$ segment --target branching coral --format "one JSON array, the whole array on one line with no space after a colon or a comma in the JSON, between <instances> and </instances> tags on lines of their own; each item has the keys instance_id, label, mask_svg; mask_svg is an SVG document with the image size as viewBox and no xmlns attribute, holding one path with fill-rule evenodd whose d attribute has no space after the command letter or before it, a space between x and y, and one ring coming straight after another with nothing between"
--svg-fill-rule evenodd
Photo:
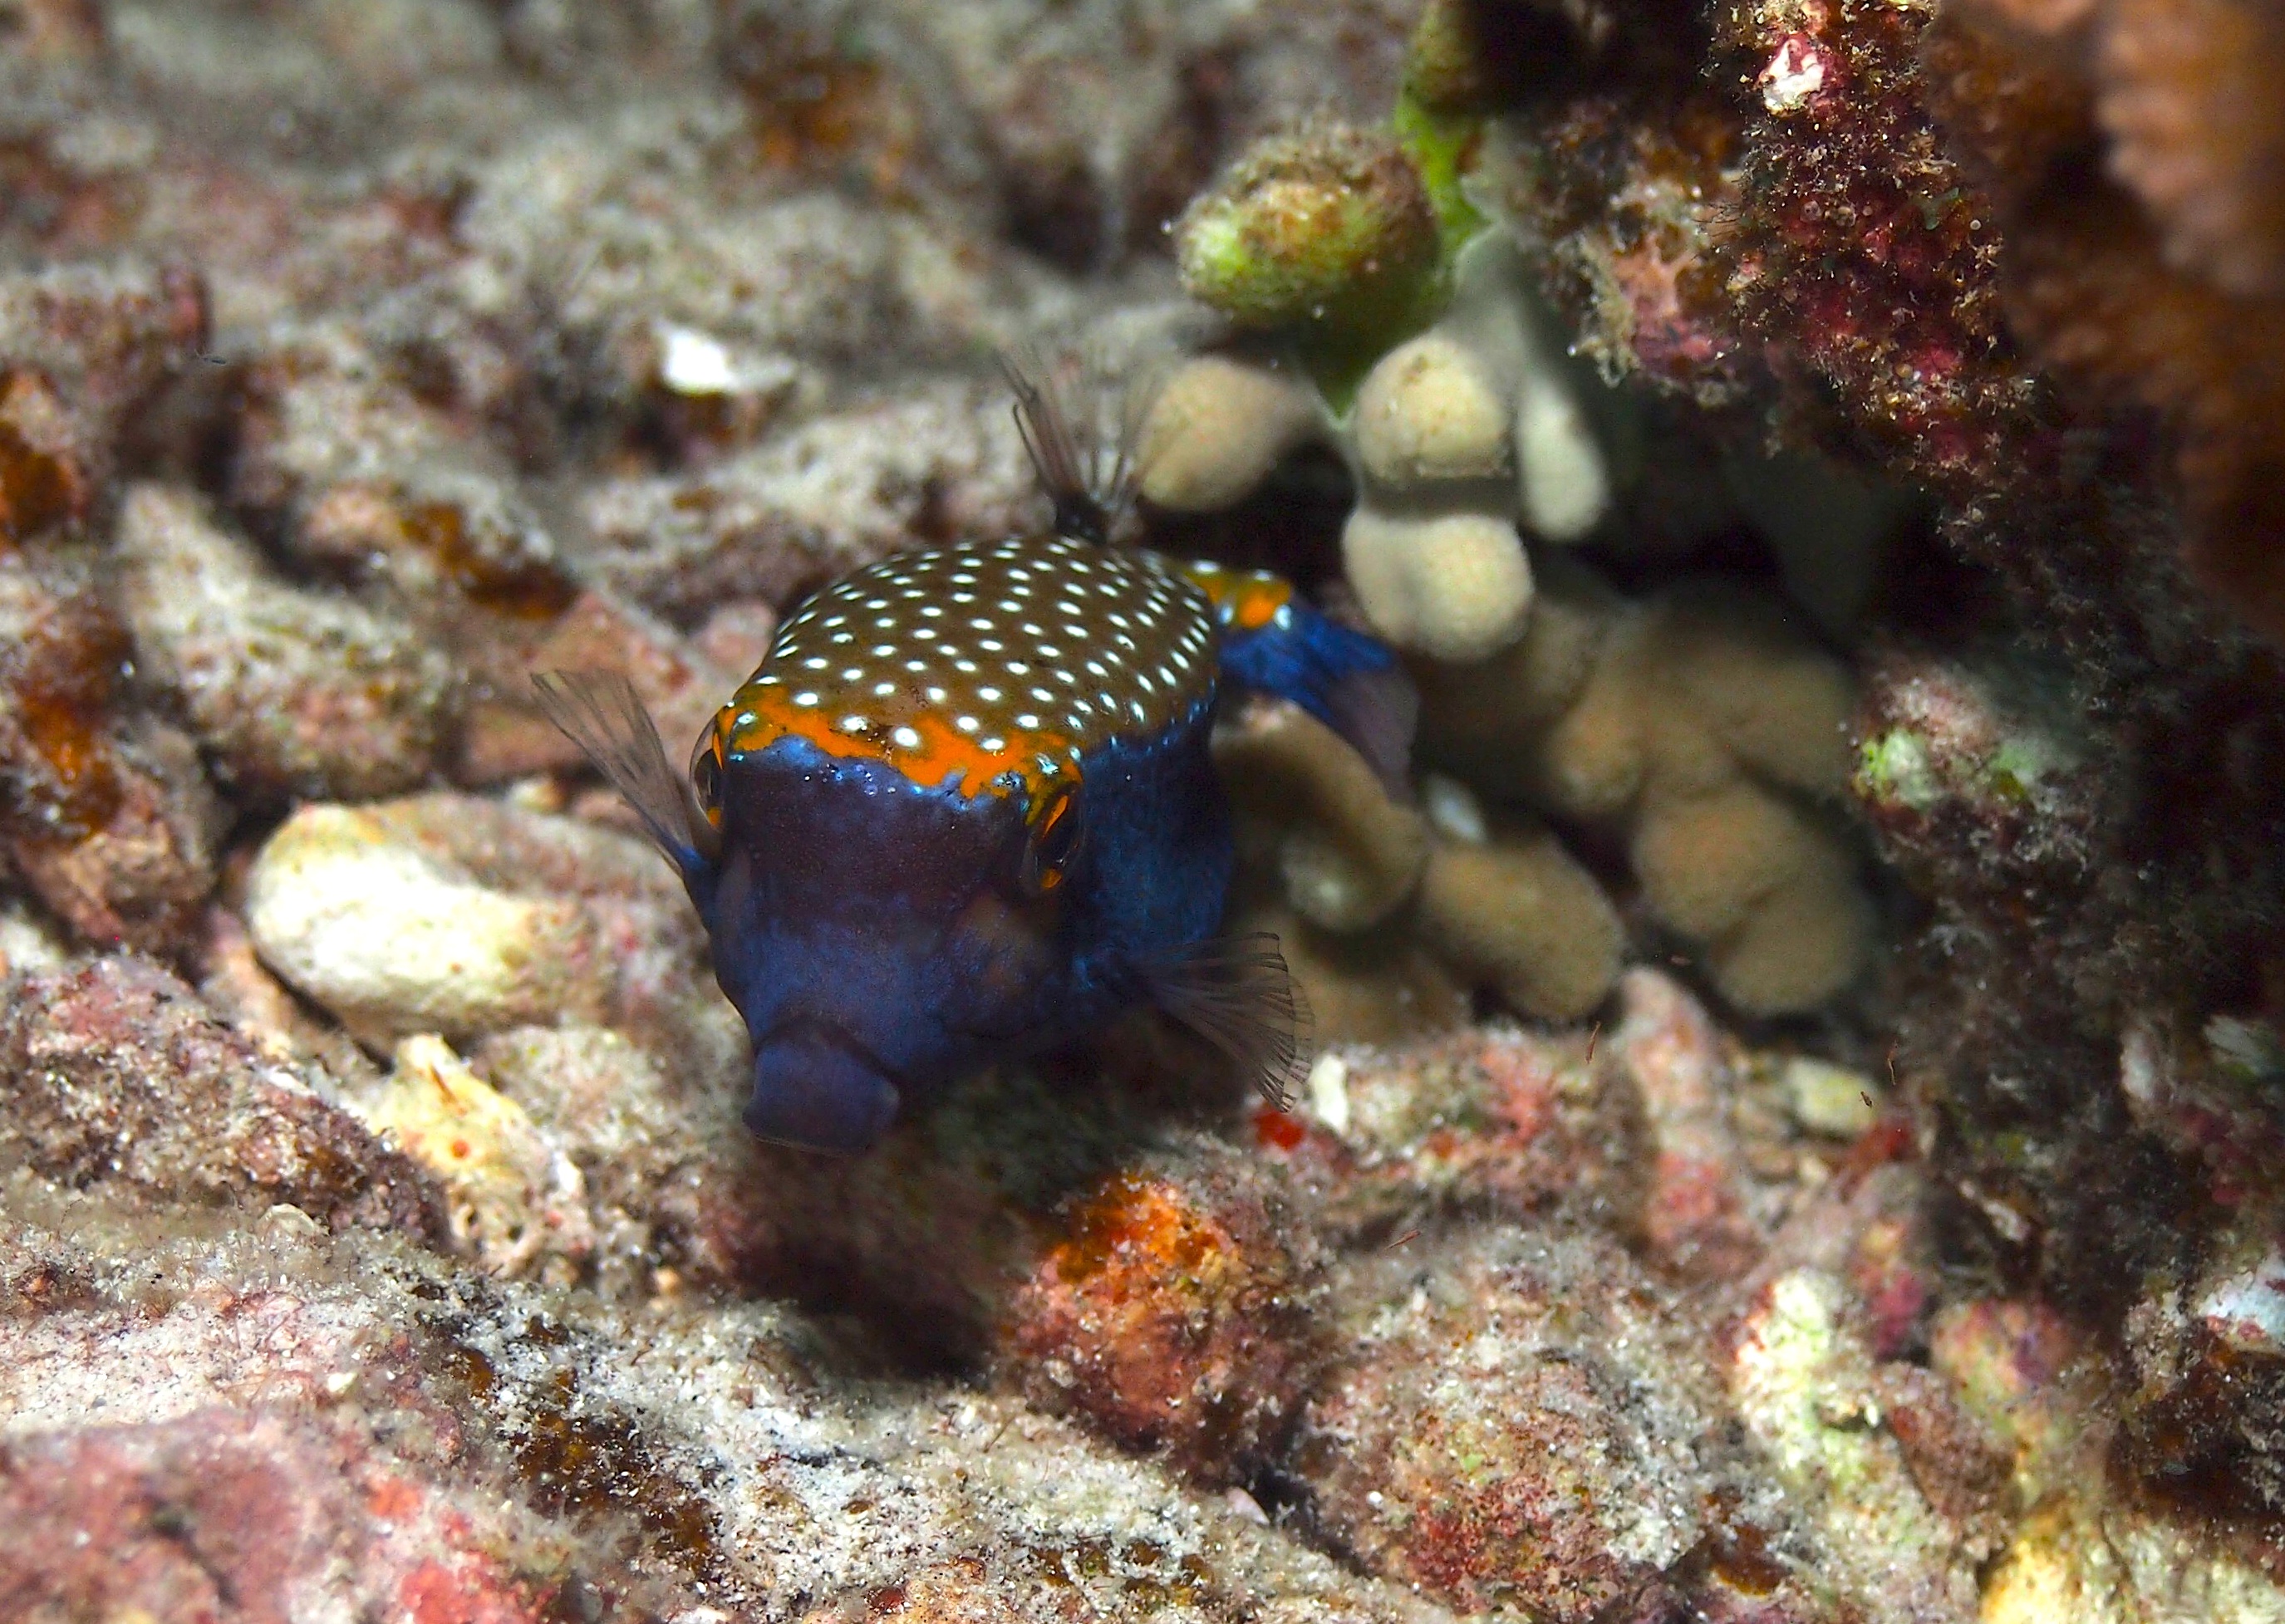
<instances>
[{"instance_id":1,"label":"branching coral","mask_svg":"<svg viewBox=\"0 0 2285 1624\"><path fill-rule=\"evenodd\" d=\"M1546 828L1517 818L1487 819L1451 795L1448 785L1435 824L1439 833L1422 878L1418 906L1422 938L1460 976L1496 991L1508 1006L1527 1014L1558 1017L1583 1016L1603 1000L1617 977L1625 945L1623 928L1600 885Z\"/></svg>"},{"instance_id":2,"label":"branching coral","mask_svg":"<svg viewBox=\"0 0 2285 1624\"><path fill-rule=\"evenodd\" d=\"M1425 810L1399 801L1336 734L1292 704L1251 703L1217 734L1215 758L1229 780L1251 846L1280 877L1286 904L1307 928L1355 939L1385 926L1384 939L1365 956L1386 961L1412 945L1423 949L1457 982L1495 990L1516 1010L1547 1018L1582 1017L1603 1000L1617 974L1624 938L1602 889L1546 831L1507 819L1492 828L1457 784L1438 787ZM1305 953L1297 970L1307 987L1316 977ZM1354 1036L1346 1018L1335 1030Z\"/></svg>"},{"instance_id":3,"label":"branching coral","mask_svg":"<svg viewBox=\"0 0 2285 1624\"><path fill-rule=\"evenodd\" d=\"M1865 965L1874 924L1854 851L1833 811L1846 776L1853 686L1841 665L1806 639L1779 604L1712 580L1683 583L1645 602L1623 599L1582 566L1567 563L1551 575L1521 641L1487 662L1461 667L1423 663L1422 757L1454 778L1427 780L1420 809L1401 804L1326 728L1287 706L1250 706L1222 730L1216 750L1267 867L1280 874L1288 906L1312 927L1349 936L1391 925L1464 984L1496 991L1512 1008L1550 1018L1583 1017L1609 992L1623 958L1625 934L1602 885L1526 808L1623 851L1653 921L1703 952L1714 984L1739 1009L1767 1015L1814 1008L1846 987Z\"/></svg>"},{"instance_id":4,"label":"branching coral","mask_svg":"<svg viewBox=\"0 0 2285 1624\"><path fill-rule=\"evenodd\" d=\"M1437 4L1416 35L1408 87L1389 135L1319 126L1260 146L1184 216L1176 239L1186 286L1237 328L1242 342L1179 365L1155 403L1141 445L1144 494L1163 509L1206 512L1240 501L1292 450L1315 439L1337 450L1357 491L1340 538L1346 583L1374 630L1424 659L1428 757L1476 788L1618 838L1658 923L1706 950L1716 982L1741 1008L1768 1013L1813 1008L1849 983L1864 963L1872 922L1849 847L1812 803L1839 790L1849 685L1838 664L1814 652L1771 604L1693 584L1631 604L1551 554L1540 560L1541 588L1518 528L1548 544L1576 543L1605 528L1620 476L1606 439L1624 445L1633 425L1582 386L1553 333L1521 231L1481 212L1554 183L1510 142L1487 141L1486 113L1512 98L1521 38L1464 4ZM1489 821L1468 812L1405 864L1331 863L1323 843L1288 838L1278 849L1293 907L1319 927L1354 931L1387 918L1409 898L1418 939L1451 969L1535 1014L1579 1016L1598 1002L1617 971L1623 936L1598 883L1544 830L1503 812ZM1867 555L1802 520L1780 468L1733 457L1731 471L1705 467L1715 503L1777 513L1779 530L1818 532L1786 555L1789 574L1833 577L1825 555ZM1674 296L1726 147L1721 121L1700 116L1695 163L1661 171L1669 230L1645 232L1640 247L1666 263ZM1739 385L1729 350L1638 333L1720 402ZM1587 16L1574 31L1583 50L1608 34Z\"/></svg>"}]
</instances>

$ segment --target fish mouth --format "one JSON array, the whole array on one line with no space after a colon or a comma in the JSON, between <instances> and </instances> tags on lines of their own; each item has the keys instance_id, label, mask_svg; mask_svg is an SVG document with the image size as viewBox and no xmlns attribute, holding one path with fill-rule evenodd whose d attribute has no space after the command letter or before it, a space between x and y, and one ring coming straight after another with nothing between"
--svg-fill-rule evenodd
<instances>
[{"instance_id":1,"label":"fish mouth","mask_svg":"<svg viewBox=\"0 0 2285 1624\"><path fill-rule=\"evenodd\" d=\"M797 1016L781 1020L755 1040L754 1090L742 1115L746 1126L758 1138L800 1149L852 1155L875 1144L898 1116L907 1080L840 1024L815 1016Z\"/></svg>"}]
</instances>

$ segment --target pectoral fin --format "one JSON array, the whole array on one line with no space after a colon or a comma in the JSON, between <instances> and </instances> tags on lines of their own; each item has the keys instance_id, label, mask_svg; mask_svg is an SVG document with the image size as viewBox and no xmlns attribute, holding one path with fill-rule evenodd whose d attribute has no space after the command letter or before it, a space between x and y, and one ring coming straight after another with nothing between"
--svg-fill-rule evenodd
<instances>
[{"instance_id":1,"label":"pectoral fin","mask_svg":"<svg viewBox=\"0 0 2285 1624\"><path fill-rule=\"evenodd\" d=\"M1245 1071L1272 1105L1284 1110L1300 1077L1302 1051L1309 1020L1306 1000L1292 977L1276 935L1260 933L1235 938L1212 938L1167 953L1130 962L1127 968L1142 994L1168 1017Z\"/></svg>"},{"instance_id":2,"label":"pectoral fin","mask_svg":"<svg viewBox=\"0 0 2285 1624\"><path fill-rule=\"evenodd\" d=\"M687 877L696 865L718 856L719 837L694 805L682 776L671 765L656 726L627 678L616 671L589 670L534 673L533 683L541 708L554 725L571 739L638 814L651 839Z\"/></svg>"}]
</instances>

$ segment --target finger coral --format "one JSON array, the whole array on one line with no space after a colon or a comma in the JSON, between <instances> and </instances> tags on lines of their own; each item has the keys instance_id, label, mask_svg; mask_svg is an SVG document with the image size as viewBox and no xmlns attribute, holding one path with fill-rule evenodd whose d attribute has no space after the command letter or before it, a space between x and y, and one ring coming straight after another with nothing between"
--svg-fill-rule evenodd
<instances>
[{"instance_id":1,"label":"finger coral","mask_svg":"<svg viewBox=\"0 0 2285 1624\"><path fill-rule=\"evenodd\" d=\"M1493 988L1507 1006L1524 1014L1555 1019L1582 1017L1602 1001L1617 977L1625 945L1623 928L1600 885L1545 828L1508 824L1491 829L1445 821L1423 875L1418 905L1422 938L1461 977Z\"/></svg>"},{"instance_id":2,"label":"finger coral","mask_svg":"<svg viewBox=\"0 0 2285 1624\"><path fill-rule=\"evenodd\" d=\"M1328 123L1259 143L1209 192L1192 203L1177 228L1177 261L1189 292L1248 327L1311 326L1339 333L1402 321L1434 273L1438 245L1435 210L1417 169L1392 135Z\"/></svg>"},{"instance_id":3,"label":"finger coral","mask_svg":"<svg viewBox=\"0 0 2285 1624\"><path fill-rule=\"evenodd\" d=\"M1289 901L1304 918L1335 932L1358 930L1383 922L1412 894L1426 856L1426 831L1417 811L1396 801L1358 755L1323 724L1291 703L1252 700L1216 733L1215 760L1233 784L1239 812L1274 830L1275 859Z\"/></svg>"},{"instance_id":4,"label":"finger coral","mask_svg":"<svg viewBox=\"0 0 2285 1624\"><path fill-rule=\"evenodd\" d=\"M1347 579L1372 627L1395 644L1446 659L1478 659L1519 636L1532 598L1532 572L1516 523L1550 542L1572 543L1596 528L1610 504L1605 458L1560 353L1546 335L1514 245L1447 199L1441 229L1413 156L1394 138L1331 129L1307 131L1246 162L1185 215L1176 235L1187 289L1287 362L1207 354L1179 366L1155 404L1142 436L1142 494L1169 510L1200 511L1228 506L1256 485L1281 456L1308 439L1328 440L1349 465L1359 495L1342 537ZM1368 149L1375 182L1362 189L1350 173ZM1286 170L1312 163L1307 186ZM1370 260L1373 273L1361 276L1350 261Z\"/></svg>"},{"instance_id":5,"label":"finger coral","mask_svg":"<svg viewBox=\"0 0 2285 1624\"><path fill-rule=\"evenodd\" d=\"M1850 982L1865 965L1873 921L1850 847L1823 804L1840 796L1848 766L1846 731L1853 691L1844 669L1796 632L1779 606L1714 583L1679 585L1645 603L1627 601L1581 569L1553 582L1521 643L1485 664L1424 670L1423 749L1427 757L1488 794L1514 797L1548 814L1605 828L1621 837L1652 916L1704 951L1714 984L1739 1008L1762 1014L1812 1008Z\"/></svg>"},{"instance_id":6,"label":"finger coral","mask_svg":"<svg viewBox=\"0 0 2285 1624\"><path fill-rule=\"evenodd\" d=\"M1215 757L1230 784L1246 844L1280 880L1286 906L1314 931L1351 938L1350 956L1378 961L1384 974L1417 948L1458 984L1494 990L1512 1009L1546 1018L1581 1017L1601 1001L1616 977L1624 946L1623 930L1599 884L1546 832L1511 820L1488 828L1480 809L1451 805L1467 792L1454 783L1441 786L1442 814L1403 802L1331 730L1291 704L1254 702L1216 732ZM1304 986L1339 984L1333 963L1313 964L1305 951L1299 971ZM1362 1035L1346 1009L1329 1006L1329 1033Z\"/></svg>"}]
</instances>

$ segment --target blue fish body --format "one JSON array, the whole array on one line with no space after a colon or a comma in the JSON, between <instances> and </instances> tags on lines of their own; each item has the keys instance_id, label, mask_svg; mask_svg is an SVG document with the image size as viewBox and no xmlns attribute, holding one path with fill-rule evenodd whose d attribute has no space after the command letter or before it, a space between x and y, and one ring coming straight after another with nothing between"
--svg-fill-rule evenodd
<instances>
[{"instance_id":1,"label":"blue fish body","mask_svg":"<svg viewBox=\"0 0 2285 1624\"><path fill-rule=\"evenodd\" d=\"M957 775L923 783L887 760L831 756L797 734L725 752L721 853L685 865L685 878L710 931L718 980L746 1020L756 1046L755 1094L748 1125L766 1138L841 1149L869 1143L908 1102L983 1065L1052 1046L1098 1028L1139 998L1136 968L1171 961L1218 930L1233 860L1227 809L1206 749L1212 696L1153 729L1121 734L1083 752L1070 774L1082 832L1052 886L1033 860L1033 798L1017 781L990 782L969 794Z\"/></svg>"}]
</instances>

